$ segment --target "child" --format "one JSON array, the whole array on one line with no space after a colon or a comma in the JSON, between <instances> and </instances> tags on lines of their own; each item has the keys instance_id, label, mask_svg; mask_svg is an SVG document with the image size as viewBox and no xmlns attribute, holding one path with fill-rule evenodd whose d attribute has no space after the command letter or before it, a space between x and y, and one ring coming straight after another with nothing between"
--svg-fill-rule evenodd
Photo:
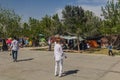
<instances>
[{"instance_id":1,"label":"child","mask_svg":"<svg viewBox=\"0 0 120 80\"><path fill-rule=\"evenodd\" d=\"M113 57L113 54L112 47L113 49L112 44L109 43L108 46L108 52L109 56L112 55Z\"/></svg>"}]
</instances>

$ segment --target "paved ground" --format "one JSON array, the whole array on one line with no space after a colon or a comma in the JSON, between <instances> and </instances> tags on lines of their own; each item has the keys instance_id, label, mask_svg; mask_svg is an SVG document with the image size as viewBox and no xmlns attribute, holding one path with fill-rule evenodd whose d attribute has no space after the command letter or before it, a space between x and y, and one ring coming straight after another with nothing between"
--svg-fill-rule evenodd
<instances>
[{"instance_id":1,"label":"paved ground","mask_svg":"<svg viewBox=\"0 0 120 80\"><path fill-rule=\"evenodd\" d=\"M11 56L7 53L9 52L0 52L0 80L120 80L120 57L118 56L111 57L106 55L100 55L86 54L82 53L82 54L71 53L67 53L68 58L64 61L64 70L66 74L65 76L60 78L54 76L54 65L53 52L51 51L33 51L26 49L21 49L19 52L18 62L12 62Z\"/></svg>"}]
</instances>

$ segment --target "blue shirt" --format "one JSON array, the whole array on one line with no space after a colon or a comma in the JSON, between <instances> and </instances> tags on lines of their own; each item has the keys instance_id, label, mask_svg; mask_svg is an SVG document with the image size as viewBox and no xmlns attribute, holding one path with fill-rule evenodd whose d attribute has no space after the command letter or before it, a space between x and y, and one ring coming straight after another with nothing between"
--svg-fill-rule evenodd
<instances>
[{"instance_id":1,"label":"blue shirt","mask_svg":"<svg viewBox=\"0 0 120 80\"><path fill-rule=\"evenodd\" d=\"M108 47L109 50L112 50L112 46L110 44Z\"/></svg>"}]
</instances>

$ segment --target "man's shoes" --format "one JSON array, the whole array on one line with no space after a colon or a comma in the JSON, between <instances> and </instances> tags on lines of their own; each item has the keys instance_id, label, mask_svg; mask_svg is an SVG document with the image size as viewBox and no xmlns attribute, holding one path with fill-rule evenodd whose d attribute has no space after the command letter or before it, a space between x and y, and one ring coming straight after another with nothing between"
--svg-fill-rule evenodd
<instances>
[{"instance_id":1,"label":"man's shoes","mask_svg":"<svg viewBox=\"0 0 120 80\"><path fill-rule=\"evenodd\" d=\"M58 74L55 74L55 76L58 76Z\"/></svg>"},{"instance_id":2,"label":"man's shoes","mask_svg":"<svg viewBox=\"0 0 120 80\"><path fill-rule=\"evenodd\" d=\"M13 62L17 62L17 60L13 60Z\"/></svg>"},{"instance_id":3,"label":"man's shoes","mask_svg":"<svg viewBox=\"0 0 120 80\"><path fill-rule=\"evenodd\" d=\"M59 75L59 77L62 77L62 75Z\"/></svg>"}]
</instances>

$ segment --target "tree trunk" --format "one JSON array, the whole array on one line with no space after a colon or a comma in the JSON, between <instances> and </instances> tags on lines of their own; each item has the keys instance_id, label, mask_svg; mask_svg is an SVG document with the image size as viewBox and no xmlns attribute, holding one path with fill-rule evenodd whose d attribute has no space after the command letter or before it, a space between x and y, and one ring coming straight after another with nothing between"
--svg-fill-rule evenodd
<instances>
[{"instance_id":1,"label":"tree trunk","mask_svg":"<svg viewBox=\"0 0 120 80\"><path fill-rule=\"evenodd\" d=\"M80 45L79 34L77 37L77 40L78 52L80 52L80 48L79 43Z\"/></svg>"}]
</instances>

